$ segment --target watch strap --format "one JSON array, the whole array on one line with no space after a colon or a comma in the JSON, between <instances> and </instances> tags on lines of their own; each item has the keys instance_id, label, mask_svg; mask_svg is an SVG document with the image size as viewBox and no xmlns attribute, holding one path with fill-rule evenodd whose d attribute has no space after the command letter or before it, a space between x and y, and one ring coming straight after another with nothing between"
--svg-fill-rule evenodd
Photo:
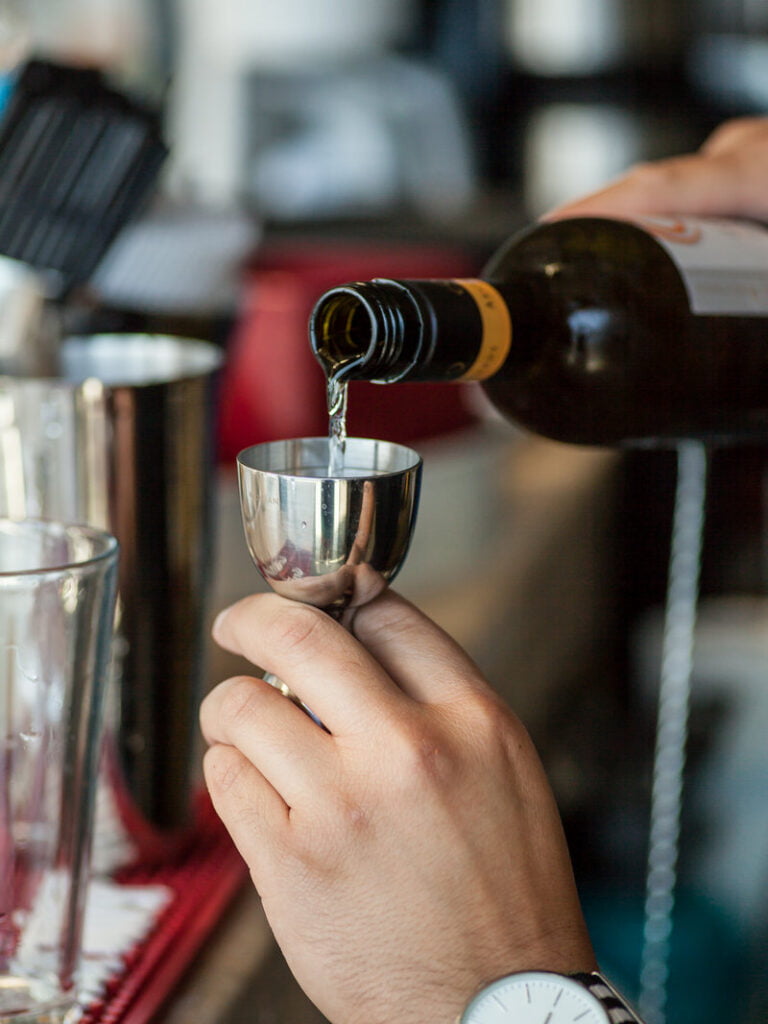
<instances>
[{"instance_id":1,"label":"watch strap","mask_svg":"<svg viewBox=\"0 0 768 1024\"><path fill-rule=\"evenodd\" d=\"M642 1024L640 1018L632 1011L627 1003L615 988L598 972L590 973L575 973L570 976L585 986L591 994L596 997L607 1011L611 1024Z\"/></svg>"}]
</instances>

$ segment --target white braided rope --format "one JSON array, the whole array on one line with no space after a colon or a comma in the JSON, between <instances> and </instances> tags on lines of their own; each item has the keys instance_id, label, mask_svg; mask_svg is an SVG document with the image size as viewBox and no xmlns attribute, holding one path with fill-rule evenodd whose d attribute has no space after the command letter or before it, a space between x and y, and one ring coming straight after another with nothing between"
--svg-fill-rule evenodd
<instances>
[{"instance_id":1,"label":"white braided rope","mask_svg":"<svg viewBox=\"0 0 768 1024\"><path fill-rule=\"evenodd\" d=\"M707 459L705 445L689 440L678 447L678 469L664 626L650 818L650 832L647 868L644 931L641 964L639 1007L641 1015L649 1024L665 1024L670 951L681 822L683 779L686 749L696 615L697 610L706 495Z\"/></svg>"}]
</instances>

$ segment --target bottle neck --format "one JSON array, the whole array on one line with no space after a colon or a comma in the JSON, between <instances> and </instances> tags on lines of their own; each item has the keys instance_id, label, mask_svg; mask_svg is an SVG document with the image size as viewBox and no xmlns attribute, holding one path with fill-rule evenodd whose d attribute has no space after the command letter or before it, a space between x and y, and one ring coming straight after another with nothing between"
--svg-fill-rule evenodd
<instances>
[{"instance_id":1,"label":"bottle neck","mask_svg":"<svg viewBox=\"0 0 768 1024\"><path fill-rule=\"evenodd\" d=\"M481 280L377 280L345 285L324 293L310 316L310 343L328 378L343 381L356 379L388 383L401 380L428 380L485 379L499 370L509 351L511 323L506 303L496 288Z\"/></svg>"}]
</instances>

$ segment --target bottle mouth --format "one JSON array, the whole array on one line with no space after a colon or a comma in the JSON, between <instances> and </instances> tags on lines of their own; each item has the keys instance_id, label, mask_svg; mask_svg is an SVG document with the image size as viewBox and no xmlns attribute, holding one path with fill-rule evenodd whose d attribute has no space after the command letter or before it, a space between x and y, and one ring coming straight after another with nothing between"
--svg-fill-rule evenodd
<instances>
[{"instance_id":1,"label":"bottle mouth","mask_svg":"<svg viewBox=\"0 0 768 1024\"><path fill-rule=\"evenodd\" d=\"M380 382L392 382L402 374L401 358L406 340L420 338L420 317L410 295L404 309L402 297L408 293L398 281L380 280L344 285L331 290L321 297L311 314L309 329L311 346L328 377L340 381L358 378Z\"/></svg>"},{"instance_id":2,"label":"bottle mouth","mask_svg":"<svg viewBox=\"0 0 768 1024\"><path fill-rule=\"evenodd\" d=\"M351 286L344 286L333 290L320 300L312 314L310 328L313 349L321 362L337 376L366 358L375 348L376 324L374 313L365 299Z\"/></svg>"}]
</instances>

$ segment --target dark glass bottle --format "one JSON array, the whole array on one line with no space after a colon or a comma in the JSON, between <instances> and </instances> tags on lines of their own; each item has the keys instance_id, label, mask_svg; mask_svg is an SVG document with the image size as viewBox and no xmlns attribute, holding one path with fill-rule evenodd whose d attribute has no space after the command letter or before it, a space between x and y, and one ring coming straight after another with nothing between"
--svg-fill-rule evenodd
<instances>
[{"instance_id":1,"label":"dark glass bottle","mask_svg":"<svg viewBox=\"0 0 768 1024\"><path fill-rule=\"evenodd\" d=\"M478 280L375 280L336 287L321 297L310 318L310 342L329 380L410 381L481 380L492 402L511 419L535 432L561 441L592 444L630 443L660 445L686 436L720 441L768 438L768 231L743 222L656 218L632 222L599 218L576 218L540 224L510 239L491 260Z\"/></svg>"}]
</instances>

